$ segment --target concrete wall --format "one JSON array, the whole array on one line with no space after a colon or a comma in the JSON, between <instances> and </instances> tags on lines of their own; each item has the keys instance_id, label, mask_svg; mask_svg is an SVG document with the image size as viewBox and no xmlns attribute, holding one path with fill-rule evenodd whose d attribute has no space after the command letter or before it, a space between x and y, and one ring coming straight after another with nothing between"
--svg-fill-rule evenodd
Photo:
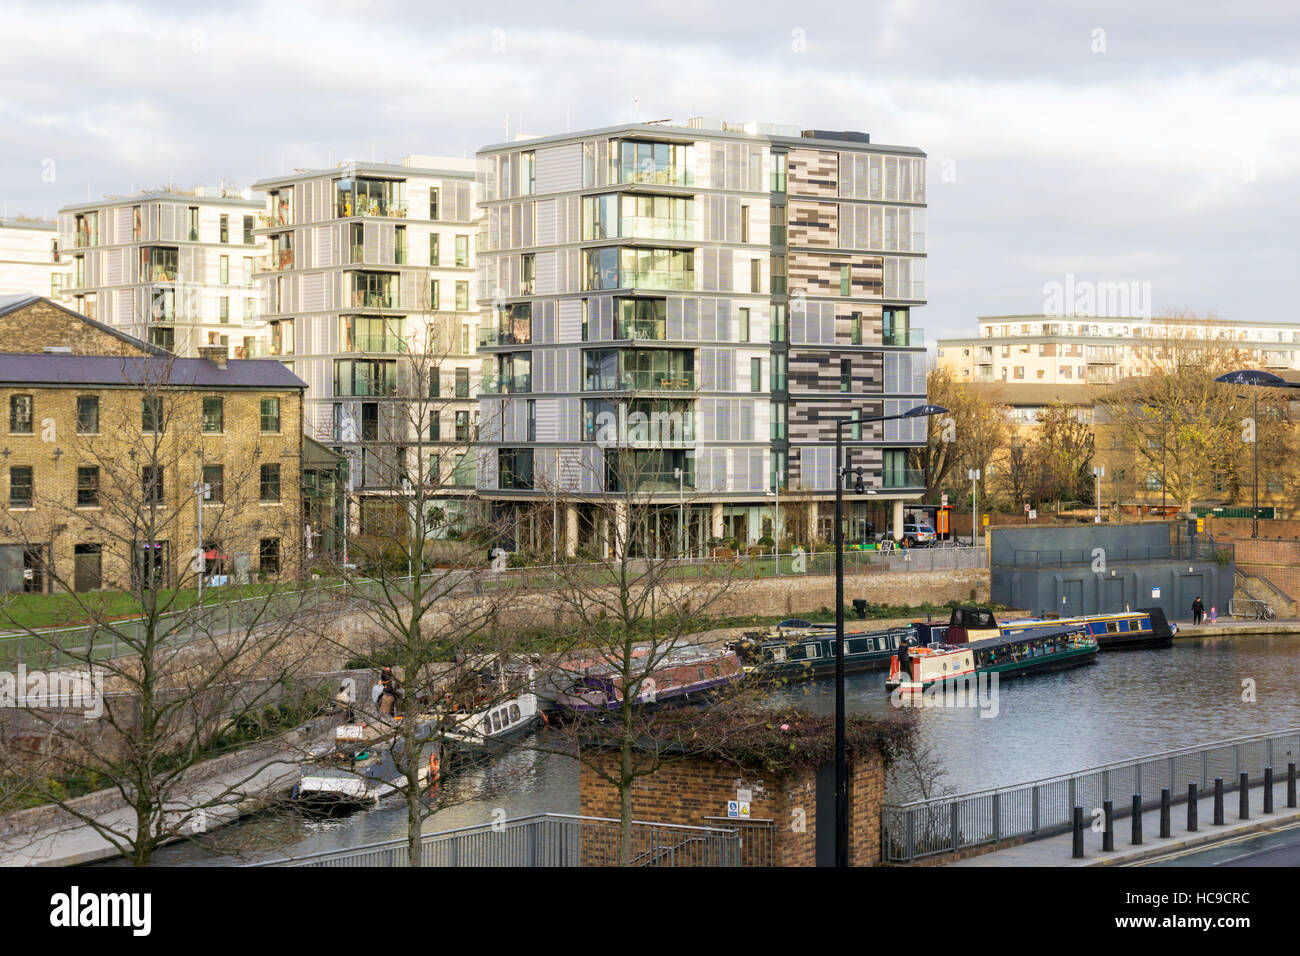
<instances>
[{"instance_id":1,"label":"concrete wall","mask_svg":"<svg viewBox=\"0 0 1300 956\"><path fill-rule=\"evenodd\" d=\"M1102 572L1095 572L1087 565L1059 568L995 568L992 572L991 592L993 601L1037 613L1088 614L1128 610L1144 607L1161 607L1170 619L1191 620L1191 604L1197 596L1201 597L1207 611L1213 606L1224 616L1233 593L1235 570L1232 564L1220 565L1216 562L1197 561L1180 564L1167 561L1111 565ZM1153 597L1152 588L1159 588L1159 597Z\"/></svg>"},{"instance_id":2,"label":"concrete wall","mask_svg":"<svg viewBox=\"0 0 1300 956\"><path fill-rule=\"evenodd\" d=\"M1089 555L1095 547L1119 555L1142 550L1156 556L1170 554L1170 531L1165 523L1146 524L1027 526L996 527L989 530L993 566L1010 565L1033 560L1025 552L1081 552Z\"/></svg>"}]
</instances>

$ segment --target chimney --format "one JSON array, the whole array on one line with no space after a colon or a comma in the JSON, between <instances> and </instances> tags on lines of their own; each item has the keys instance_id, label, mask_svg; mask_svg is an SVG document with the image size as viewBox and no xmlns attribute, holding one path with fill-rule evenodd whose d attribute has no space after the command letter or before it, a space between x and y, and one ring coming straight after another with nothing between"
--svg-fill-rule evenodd
<instances>
[{"instance_id":1,"label":"chimney","mask_svg":"<svg viewBox=\"0 0 1300 956\"><path fill-rule=\"evenodd\" d=\"M226 369L228 360L228 352L226 346L202 346L197 349L200 357L206 359L221 369Z\"/></svg>"}]
</instances>

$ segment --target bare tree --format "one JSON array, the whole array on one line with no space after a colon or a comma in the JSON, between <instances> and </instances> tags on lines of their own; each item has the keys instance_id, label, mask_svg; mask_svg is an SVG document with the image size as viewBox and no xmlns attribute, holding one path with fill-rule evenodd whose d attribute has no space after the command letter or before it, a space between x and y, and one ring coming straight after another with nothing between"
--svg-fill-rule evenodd
<instances>
[{"instance_id":1,"label":"bare tree","mask_svg":"<svg viewBox=\"0 0 1300 956\"><path fill-rule=\"evenodd\" d=\"M27 732L6 736L5 773L40 766L38 796L98 833L138 866L148 864L159 844L198 830L213 811L236 805L269 762L247 766L204 788L195 788L195 772L203 761L249 744L251 727L270 734L263 710L283 704L286 721L315 706L312 689L301 684L312 662L311 643L303 639L303 595L280 586L299 564L298 503L294 488L280 486L283 444L281 438L260 438L235 458L233 444L207 433L202 395L167 356L120 358L126 391L114 395L93 421L61 422L60 457L44 486L33 487L30 511L9 513L38 584L51 592L41 600L62 603L62 624L85 626L71 635L39 628L16 600L0 608L0 620L25 636L23 668L43 668L81 690L93 686L94 702L81 695L73 706L91 710L89 720L58 699L14 713ZM128 815L89 812L71 799L63 780L85 778L117 792ZM52 559L61 535L96 543L79 549L74 565ZM247 583L208 588L199 603L196 588L200 574L212 581L218 571ZM247 428L257 409L237 421L230 404L257 400L228 394L224 413L232 429ZM259 566L222 552L248 542L260 542ZM287 440L296 446L297 413L286 408ZM203 541L193 536L196 509L203 511ZM225 568L203 563L204 552L218 555ZM213 490L202 499L203 481Z\"/></svg>"}]
</instances>

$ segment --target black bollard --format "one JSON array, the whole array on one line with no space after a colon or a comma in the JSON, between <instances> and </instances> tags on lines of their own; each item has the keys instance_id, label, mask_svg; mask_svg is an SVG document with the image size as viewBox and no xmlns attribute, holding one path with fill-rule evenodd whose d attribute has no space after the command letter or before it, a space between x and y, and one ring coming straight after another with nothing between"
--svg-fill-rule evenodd
<instances>
[{"instance_id":1,"label":"black bollard","mask_svg":"<svg viewBox=\"0 0 1300 956\"><path fill-rule=\"evenodd\" d=\"M1225 821L1224 810L1224 785L1222 777L1216 777L1214 783L1214 808L1213 812L1214 816L1214 825L1224 825Z\"/></svg>"},{"instance_id":2,"label":"black bollard","mask_svg":"<svg viewBox=\"0 0 1300 956\"><path fill-rule=\"evenodd\" d=\"M1293 761L1288 763L1287 808L1296 808L1297 804L1296 783L1296 763Z\"/></svg>"},{"instance_id":3,"label":"black bollard","mask_svg":"<svg viewBox=\"0 0 1300 956\"><path fill-rule=\"evenodd\" d=\"M1080 805L1073 808L1073 843L1072 858L1080 859L1084 857L1083 814L1083 809Z\"/></svg>"},{"instance_id":4,"label":"black bollard","mask_svg":"<svg viewBox=\"0 0 1300 956\"><path fill-rule=\"evenodd\" d=\"M1197 824L1198 804L1197 783L1189 783L1188 793L1187 816L1187 832L1196 832L1198 828Z\"/></svg>"},{"instance_id":5,"label":"black bollard","mask_svg":"<svg viewBox=\"0 0 1300 956\"><path fill-rule=\"evenodd\" d=\"M1249 819L1249 790L1248 773L1243 772L1240 774L1239 791L1239 819L1244 820Z\"/></svg>"},{"instance_id":6,"label":"black bollard","mask_svg":"<svg viewBox=\"0 0 1300 956\"><path fill-rule=\"evenodd\" d=\"M1162 788L1161 794L1160 817L1160 838L1168 838L1171 836L1171 793L1169 788Z\"/></svg>"},{"instance_id":7,"label":"black bollard","mask_svg":"<svg viewBox=\"0 0 1300 956\"><path fill-rule=\"evenodd\" d=\"M1113 801L1106 799L1103 803L1104 824L1103 839L1102 852L1110 852L1114 850L1113 815Z\"/></svg>"},{"instance_id":8,"label":"black bollard","mask_svg":"<svg viewBox=\"0 0 1300 956\"><path fill-rule=\"evenodd\" d=\"M1271 765L1264 768L1264 795L1263 799L1264 809L1264 813L1271 814L1274 812L1273 799L1273 769Z\"/></svg>"},{"instance_id":9,"label":"black bollard","mask_svg":"<svg viewBox=\"0 0 1300 956\"><path fill-rule=\"evenodd\" d=\"M1131 843L1134 845L1141 845L1143 841L1142 828L1142 798L1140 794L1133 795L1132 811L1131 832Z\"/></svg>"}]
</instances>

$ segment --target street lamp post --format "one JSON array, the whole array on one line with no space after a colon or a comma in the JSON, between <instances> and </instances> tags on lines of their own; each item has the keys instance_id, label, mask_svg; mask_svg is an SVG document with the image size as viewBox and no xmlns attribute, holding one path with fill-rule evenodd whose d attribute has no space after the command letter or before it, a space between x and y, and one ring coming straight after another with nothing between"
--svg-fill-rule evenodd
<instances>
[{"instance_id":1,"label":"street lamp post","mask_svg":"<svg viewBox=\"0 0 1300 956\"><path fill-rule=\"evenodd\" d=\"M1093 466L1092 472L1096 480L1095 502L1096 510L1095 523L1101 523L1101 506L1100 483L1101 479L1104 475L1104 466Z\"/></svg>"},{"instance_id":2,"label":"street lamp post","mask_svg":"<svg viewBox=\"0 0 1300 956\"><path fill-rule=\"evenodd\" d=\"M972 482L972 499L973 503L972 518L972 546L978 546L978 512L977 483L981 476L981 469L968 469L968 477Z\"/></svg>"},{"instance_id":3,"label":"street lamp post","mask_svg":"<svg viewBox=\"0 0 1300 956\"><path fill-rule=\"evenodd\" d=\"M879 422L907 418L925 417L946 413L948 409L932 405L919 405L902 414L836 419L835 544L836 643L835 656L835 752L836 756L835 775L835 867L847 867L849 835L848 818L848 787L845 706L843 524L843 487L850 471L843 463L843 427L847 425ZM861 494L865 489L859 468L854 490Z\"/></svg>"}]
</instances>

